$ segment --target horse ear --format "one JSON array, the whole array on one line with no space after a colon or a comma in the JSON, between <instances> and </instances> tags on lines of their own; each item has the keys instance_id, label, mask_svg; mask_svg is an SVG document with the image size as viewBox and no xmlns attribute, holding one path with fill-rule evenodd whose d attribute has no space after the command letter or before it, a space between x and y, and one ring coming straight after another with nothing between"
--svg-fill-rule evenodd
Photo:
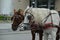
<instances>
[{"instance_id":1,"label":"horse ear","mask_svg":"<svg viewBox=\"0 0 60 40\"><path fill-rule=\"evenodd\" d=\"M16 9L14 9L14 15L16 13Z\"/></svg>"}]
</instances>

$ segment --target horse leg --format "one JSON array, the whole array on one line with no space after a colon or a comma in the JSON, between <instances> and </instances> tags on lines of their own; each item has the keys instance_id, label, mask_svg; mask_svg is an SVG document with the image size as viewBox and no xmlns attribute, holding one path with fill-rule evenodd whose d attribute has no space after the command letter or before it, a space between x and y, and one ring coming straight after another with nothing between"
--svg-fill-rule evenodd
<instances>
[{"instance_id":1,"label":"horse leg","mask_svg":"<svg viewBox=\"0 0 60 40\"><path fill-rule=\"evenodd\" d=\"M39 31L39 40L42 40L43 34L43 30Z\"/></svg>"},{"instance_id":2,"label":"horse leg","mask_svg":"<svg viewBox=\"0 0 60 40\"><path fill-rule=\"evenodd\" d=\"M59 35L58 34L59 32L59 28L56 35L56 40L59 40Z\"/></svg>"},{"instance_id":3,"label":"horse leg","mask_svg":"<svg viewBox=\"0 0 60 40\"><path fill-rule=\"evenodd\" d=\"M35 32L33 31L31 31L32 36L32 40L35 40Z\"/></svg>"},{"instance_id":4,"label":"horse leg","mask_svg":"<svg viewBox=\"0 0 60 40\"><path fill-rule=\"evenodd\" d=\"M56 40L59 40L59 35L57 35L56 38Z\"/></svg>"}]
</instances>

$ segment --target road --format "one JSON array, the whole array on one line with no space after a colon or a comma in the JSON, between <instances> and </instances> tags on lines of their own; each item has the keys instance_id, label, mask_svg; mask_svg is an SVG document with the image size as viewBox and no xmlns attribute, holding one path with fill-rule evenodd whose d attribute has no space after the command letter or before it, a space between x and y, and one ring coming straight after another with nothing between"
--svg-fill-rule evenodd
<instances>
[{"instance_id":1,"label":"road","mask_svg":"<svg viewBox=\"0 0 60 40\"><path fill-rule=\"evenodd\" d=\"M31 40L32 38L30 30L22 31L17 31L19 30L15 31L12 31L11 28L11 23L0 23L0 40ZM36 40L39 40L39 35L36 34ZM49 37L49 40L51 40L51 37Z\"/></svg>"},{"instance_id":2,"label":"road","mask_svg":"<svg viewBox=\"0 0 60 40\"><path fill-rule=\"evenodd\" d=\"M31 36L30 30L28 31L18 31L12 32L14 31L8 32L4 30L6 32L0 32L0 40L31 40L32 37ZM36 37L36 40L38 40L38 34Z\"/></svg>"},{"instance_id":3,"label":"road","mask_svg":"<svg viewBox=\"0 0 60 40\"><path fill-rule=\"evenodd\" d=\"M32 36L31 38L31 34L30 30L26 31L12 31L11 28L11 23L0 23L0 40L31 40ZM36 40L38 40L38 36L36 36Z\"/></svg>"},{"instance_id":4,"label":"road","mask_svg":"<svg viewBox=\"0 0 60 40\"><path fill-rule=\"evenodd\" d=\"M11 28L11 24L13 23L0 23L0 29L10 29Z\"/></svg>"},{"instance_id":5,"label":"road","mask_svg":"<svg viewBox=\"0 0 60 40\"><path fill-rule=\"evenodd\" d=\"M29 31L24 31L26 32L21 31L23 32L19 32L15 31L17 32L10 32L0 33L0 40L31 40L31 35Z\"/></svg>"}]
</instances>

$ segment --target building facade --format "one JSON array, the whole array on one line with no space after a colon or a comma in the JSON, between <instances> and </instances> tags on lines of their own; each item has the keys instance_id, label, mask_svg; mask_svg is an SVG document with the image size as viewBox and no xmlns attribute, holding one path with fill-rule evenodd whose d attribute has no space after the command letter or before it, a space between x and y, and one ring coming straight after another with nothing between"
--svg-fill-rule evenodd
<instances>
[{"instance_id":1,"label":"building facade","mask_svg":"<svg viewBox=\"0 0 60 40\"><path fill-rule=\"evenodd\" d=\"M26 5L29 5L29 0L0 0L0 14L11 14L9 13L13 14L13 10L16 9L16 10L21 9L26 10L24 9L28 6Z\"/></svg>"},{"instance_id":2,"label":"building facade","mask_svg":"<svg viewBox=\"0 0 60 40\"><path fill-rule=\"evenodd\" d=\"M27 6L27 5L32 6L38 8L45 8L56 9L54 10L60 11L60 7L59 3L60 5L60 0L14 0L13 2L14 8L18 9L21 8L24 10ZM15 1L15 2L14 3L14 1Z\"/></svg>"},{"instance_id":3,"label":"building facade","mask_svg":"<svg viewBox=\"0 0 60 40\"><path fill-rule=\"evenodd\" d=\"M39 8L45 8L54 9L58 11L60 11L60 7L59 3L60 5L60 0L30 0L30 6L36 7Z\"/></svg>"},{"instance_id":4,"label":"building facade","mask_svg":"<svg viewBox=\"0 0 60 40\"><path fill-rule=\"evenodd\" d=\"M21 9L26 10L24 9L28 6L26 5L29 5L29 0L12 0L12 3L13 9L17 9L15 10Z\"/></svg>"},{"instance_id":5,"label":"building facade","mask_svg":"<svg viewBox=\"0 0 60 40\"><path fill-rule=\"evenodd\" d=\"M9 10L13 11L14 9L19 10L17 9L21 9L25 10L25 9L29 4L30 8L31 6L37 8L45 8L54 9L60 12L60 0L10 0L10 2L11 2L11 7L8 6L10 9ZM0 13L2 13L2 8L3 8L7 9L9 9L7 7L5 8L5 7L6 5L5 3L3 7L2 4L5 2L3 1L5 0L1 1L3 0L0 0ZM10 4L6 4L8 5L10 5ZM4 9L3 11L5 11ZM9 13L10 13L10 12L9 11Z\"/></svg>"}]
</instances>

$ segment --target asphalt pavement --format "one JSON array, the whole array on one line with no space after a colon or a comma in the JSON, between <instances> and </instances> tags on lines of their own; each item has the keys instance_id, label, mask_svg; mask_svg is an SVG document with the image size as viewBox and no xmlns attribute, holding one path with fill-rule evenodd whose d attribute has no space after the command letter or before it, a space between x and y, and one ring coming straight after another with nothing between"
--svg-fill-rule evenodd
<instances>
[{"instance_id":1,"label":"asphalt pavement","mask_svg":"<svg viewBox=\"0 0 60 40\"><path fill-rule=\"evenodd\" d=\"M12 31L11 26L12 23L0 23L0 40L32 40L32 38L30 30L22 31L16 30L18 31ZM38 36L36 36L36 40L38 40Z\"/></svg>"},{"instance_id":2,"label":"asphalt pavement","mask_svg":"<svg viewBox=\"0 0 60 40\"><path fill-rule=\"evenodd\" d=\"M0 40L32 40L31 31L30 30L22 31L16 30L18 31L12 31L11 26L12 23L0 23ZM39 40L39 35L36 34L36 38L34 39ZM51 37L49 37L49 40L51 40Z\"/></svg>"}]
</instances>

